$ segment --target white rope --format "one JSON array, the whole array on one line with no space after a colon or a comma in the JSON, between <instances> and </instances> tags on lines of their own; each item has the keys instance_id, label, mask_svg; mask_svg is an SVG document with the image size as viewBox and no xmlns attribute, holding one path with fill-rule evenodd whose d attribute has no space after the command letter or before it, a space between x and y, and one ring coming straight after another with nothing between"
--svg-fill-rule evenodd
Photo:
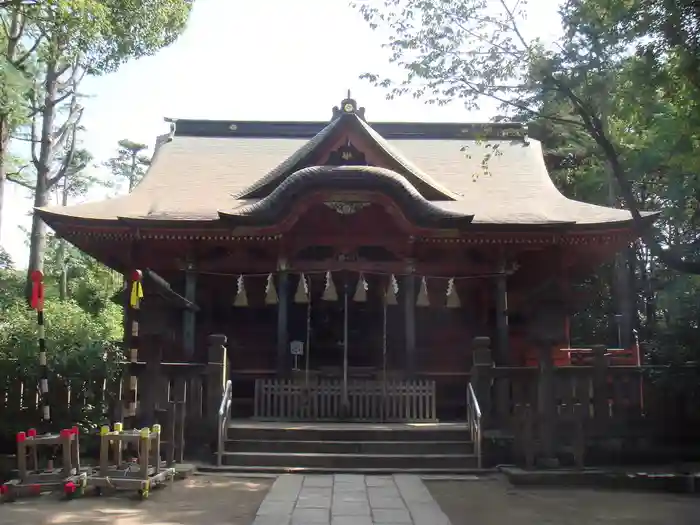
<instances>
[{"instance_id":1,"label":"white rope","mask_svg":"<svg viewBox=\"0 0 700 525\"><path fill-rule=\"evenodd\" d=\"M414 275L425 279L438 280L465 280L493 278L505 275L512 275L515 270L510 270L503 272L497 272L464 276L449 276L421 275L409 272L403 273L389 272L367 271L363 270L362 272L355 270L349 269L347 270L335 270L330 273L345 271L367 275L388 276L395 275L393 276ZM238 272L234 273L218 272L209 272L201 270L197 272L202 275L220 276L237 277L268 277L272 274L270 272L260 273L248 273L242 274ZM299 271L289 270L288 274L295 274L314 275L327 274L328 270L310 270Z\"/></svg>"}]
</instances>

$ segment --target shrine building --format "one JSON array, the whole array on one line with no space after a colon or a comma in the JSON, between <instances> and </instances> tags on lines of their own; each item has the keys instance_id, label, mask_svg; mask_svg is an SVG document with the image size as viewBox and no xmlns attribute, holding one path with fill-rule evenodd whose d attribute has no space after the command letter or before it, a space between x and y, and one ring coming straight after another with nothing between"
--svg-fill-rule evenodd
<instances>
[{"instance_id":1,"label":"shrine building","mask_svg":"<svg viewBox=\"0 0 700 525\"><path fill-rule=\"evenodd\" d=\"M142 182L129 194L97 202L36 210L56 234L128 278L136 268L144 272L144 299L140 311L141 357L158 345L167 361L205 362L208 335L226 335L234 418L361 421L415 419L457 420L464 417L466 385L472 365L472 340L488 336L496 366L522 366L536 351L538 329L556 334L541 339L556 348L566 346L567 296L571 282L594 271L637 237L629 212L571 200L560 193L547 172L541 144L519 123L484 124L376 122L348 95L324 122L170 120L172 132L158 139L151 165ZM387 396L387 388L395 393L424 388L432 395L424 414L373 408L376 400ZM302 405L283 409L271 401L282 386L305 394Z\"/></svg>"}]
</instances>

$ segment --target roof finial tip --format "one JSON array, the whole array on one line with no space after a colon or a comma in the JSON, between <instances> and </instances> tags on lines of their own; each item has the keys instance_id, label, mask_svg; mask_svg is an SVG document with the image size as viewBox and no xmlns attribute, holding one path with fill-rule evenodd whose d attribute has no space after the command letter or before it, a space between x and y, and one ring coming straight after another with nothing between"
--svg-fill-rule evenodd
<instances>
[{"instance_id":1,"label":"roof finial tip","mask_svg":"<svg viewBox=\"0 0 700 525\"><path fill-rule=\"evenodd\" d=\"M351 99L352 98L351 95L351 91L349 88L347 91L347 99Z\"/></svg>"}]
</instances>

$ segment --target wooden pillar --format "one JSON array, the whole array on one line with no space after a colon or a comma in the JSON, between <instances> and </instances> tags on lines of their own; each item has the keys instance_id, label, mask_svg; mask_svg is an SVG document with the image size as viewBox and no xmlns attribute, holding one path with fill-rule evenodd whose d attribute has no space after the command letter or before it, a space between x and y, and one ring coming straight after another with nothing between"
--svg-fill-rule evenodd
<instances>
[{"instance_id":1,"label":"wooden pillar","mask_svg":"<svg viewBox=\"0 0 700 525\"><path fill-rule=\"evenodd\" d=\"M140 325L141 311L141 302L143 295L142 281L143 277L143 273L139 270L134 270L129 277L127 292L129 328L129 332L125 332L126 346L128 353L127 357L129 362L126 376L127 398L127 404L124 410L124 416L130 418L132 426L136 424L136 418L138 407L138 382L139 368L138 364L139 352L141 349Z\"/></svg>"},{"instance_id":2,"label":"wooden pillar","mask_svg":"<svg viewBox=\"0 0 700 525\"><path fill-rule=\"evenodd\" d=\"M185 309L183 313L183 340L184 356L186 360L191 360L195 352L196 330L196 312L190 309ZM188 269L185 273L185 298L192 303L196 303L196 289L197 275L192 269Z\"/></svg>"},{"instance_id":3,"label":"wooden pillar","mask_svg":"<svg viewBox=\"0 0 700 525\"><path fill-rule=\"evenodd\" d=\"M496 325L496 364L503 366L510 364L511 358L509 344L508 310L507 297L507 276L505 272L506 268L504 259L499 263L498 274L495 279L495 303L496 317L495 321Z\"/></svg>"},{"instance_id":4,"label":"wooden pillar","mask_svg":"<svg viewBox=\"0 0 700 525\"><path fill-rule=\"evenodd\" d=\"M278 306L277 329L277 372L278 376L283 376L287 374L289 368L288 329L289 290L288 271L280 264L281 268L278 274Z\"/></svg>"},{"instance_id":5,"label":"wooden pillar","mask_svg":"<svg viewBox=\"0 0 700 525\"><path fill-rule=\"evenodd\" d=\"M405 316L404 314L405 328L405 370L407 378L412 378L416 372L416 333L415 329L416 311L416 277L413 275L406 275L403 280L403 297Z\"/></svg>"},{"instance_id":6,"label":"wooden pillar","mask_svg":"<svg viewBox=\"0 0 700 525\"><path fill-rule=\"evenodd\" d=\"M486 337L476 337L473 339L472 366L470 374L470 380L482 413L482 428L489 428L491 408L492 404L491 397L491 373L493 366L493 361L490 346L490 338Z\"/></svg>"},{"instance_id":7,"label":"wooden pillar","mask_svg":"<svg viewBox=\"0 0 700 525\"><path fill-rule=\"evenodd\" d=\"M554 392L554 369L551 349L555 341L545 339L538 341L538 362L539 366L538 383L538 402L537 412L540 446L541 444L541 467L550 468L558 466L558 462L555 452L556 410Z\"/></svg>"},{"instance_id":8,"label":"wooden pillar","mask_svg":"<svg viewBox=\"0 0 700 525\"><path fill-rule=\"evenodd\" d=\"M139 406L140 412L138 427L151 426L156 420L156 410L158 408L158 394L157 390L161 385L163 347L159 339L153 342L151 348L146 357L145 377L147 377L149 381L143 381Z\"/></svg>"},{"instance_id":9,"label":"wooden pillar","mask_svg":"<svg viewBox=\"0 0 700 525\"><path fill-rule=\"evenodd\" d=\"M608 418L609 410L608 400L609 398L609 388L607 378L608 359L606 346L602 345L592 345L593 357L593 404L595 424L599 433L603 430Z\"/></svg>"}]
</instances>

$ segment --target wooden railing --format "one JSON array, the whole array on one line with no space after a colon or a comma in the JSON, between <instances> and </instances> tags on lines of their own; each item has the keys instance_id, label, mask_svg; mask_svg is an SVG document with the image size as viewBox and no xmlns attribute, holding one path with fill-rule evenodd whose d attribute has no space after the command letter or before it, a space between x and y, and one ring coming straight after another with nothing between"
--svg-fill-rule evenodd
<instances>
[{"instance_id":1,"label":"wooden railing","mask_svg":"<svg viewBox=\"0 0 700 525\"><path fill-rule=\"evenodd\" d=\"M341 379L324 379L311 382L307 385L305 381L292 379L257 379L255 385L254 413L257 419L288 420L328 420L347 419L361 421L432 421L436 419L435 398L435 382L427 380L390 381L370 380L349 380L347 386L347 404L343 404L343 384Z\"/></svg>"},{"instance_id":2,"label":"wooden railing","mask_svg":"<svg viewBox=\"0 0 700 525\"><path fill-rule=\"evenodd\" d=\"M124 417L124 405L128 392L128 377L109 381L98 375L77 378L49 376L49 401L53 423L56 427L78 425L90 430L90 424L95 428L104 423L124 421L126 428L150 425L161 419L172 419L172 429L169 447L177 460L183 460L185 443L190 442L197 448L210 443L217 420L217 412L226 384L228 370L225 361L225 337L211 336L208 363L162 362L159 352L153 352L145 362L125 363L138 379L137 416L128 418ZM37 378L9 377L0 379L0 420L5 424L3 430L9 434L35 426L41 421Z\"/></svg>"},{"instance_id":3,"label":"wooden railing","mask_svg":"<svg viewBox=\"0 0 700 525\"><path fill-rule=\"evenodd\" d=\"M512 437L518 456L531 463L538 457L551 459L564 449L572 451L578 465L583 465L586 453L604 442L637 443L669 438L671 431L685 435L700 425L700 414L695 400L700 389L686 388L682 395L653 377L672 372L667 366L612 365L605 346L592 347L591 365L554 366L552 362L541 362L538 367L495 366L491 358L488 338L476 338L474 342L474 360L470 379L482 410L482 427L493 437Z\"/></svg>"}]
</instances>

